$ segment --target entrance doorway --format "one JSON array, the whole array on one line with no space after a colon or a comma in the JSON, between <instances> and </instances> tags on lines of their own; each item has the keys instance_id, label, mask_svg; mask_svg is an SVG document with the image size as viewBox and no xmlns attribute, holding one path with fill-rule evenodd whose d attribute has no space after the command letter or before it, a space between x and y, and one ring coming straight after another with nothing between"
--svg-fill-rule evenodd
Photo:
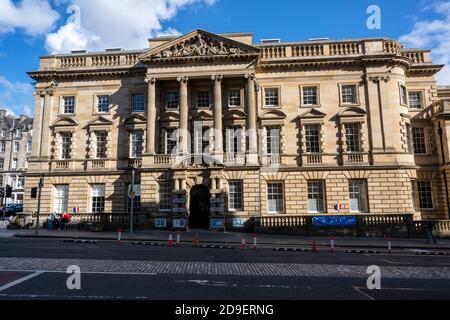
<instances>
[{"instance_id":1,"label":"entrance doorway","mask_svg":"<svg viewBox=\"0 0 450 320\"><path fill-rule=\"evenodd\" d=\"M192 188L190 192L190 207L189 228L195 228L208 229L210 224L209 222L210 212L210 189L203 185L197 185Z\"/></svg>"}]
</instances>

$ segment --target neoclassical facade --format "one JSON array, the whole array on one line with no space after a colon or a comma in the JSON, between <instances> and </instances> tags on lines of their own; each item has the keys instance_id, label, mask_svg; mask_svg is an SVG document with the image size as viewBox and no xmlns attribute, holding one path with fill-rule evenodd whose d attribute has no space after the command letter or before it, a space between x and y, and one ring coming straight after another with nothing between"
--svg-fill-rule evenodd
<instances>
[{"instance_id":1,"label":"neoclassical facade","mask_svg":"<svg viewBox=\"0 0 450 320\"><path fill-rule=\"evenodd\" d=\"M450 159L450 123L447 118L450 107L444 87L439 95L434 75L444 66L431 63L429 50L405 49L400 43L387 39L368 39L337 41L324 40L293 43L264 41L255 46L251 33L217 34L197 30L182 36L150 39L148 50L132 51L113 49L98 53L78 51L67 54L41 57L39 70L28 74L36 81L34 135L25 194L44 176L42 210L63 212L78 206L81 213L114 213L129 212L133 196L133 210L147 217L151 226L162 226L221 227L221 218L226 217L227 225L239 226L250 217L355 214L414 214L415 219L447 219L449 210L447 172ZM32 213L37 207L37 200L25 198L25 210ZM135 188L131 188L132 170L135 174Z\"/></svg>"}]
</instances>

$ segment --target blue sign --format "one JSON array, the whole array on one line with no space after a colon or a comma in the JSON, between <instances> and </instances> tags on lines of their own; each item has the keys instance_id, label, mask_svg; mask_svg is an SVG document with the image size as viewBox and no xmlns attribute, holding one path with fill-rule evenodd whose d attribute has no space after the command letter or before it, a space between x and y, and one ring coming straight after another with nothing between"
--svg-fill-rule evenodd
<instances>
[{"instance_id":1,"label":"blue sign","mask_svg":"<svg viewBox=\"0 0 450 320\"><path fill-rule=\"evenodd\" d=\"M233 218L233 219L232 223L233 227L237 228L241 228L244 227L244 223L245 219L241 218Z\"/></svg>"},{"instance_id":2,"label":"blue sign","mask_svg":"<svg viewBox=\"0 0 450 320\"><path fill-rule=\"evenodd\" d=\"M158 228L165 228L166 226L166 219L162 218L158 219L155 219L155 227Z\"/></svg>"},{"instance_id":3,"label":"blue sign","mask_svg":"<svg viewBox=\"0 0 450 320\"><path fill-rule=\"evenodd\" d=\"M211 219L211 228L223 228L224 226L224 219Z\"/></svg>"},{"instance_id":4,"label":"blue sign","mask_svg":"<svg viewBox=\"0 0 450 320\"><path fill-rule=\"evenodd\" d=\"M322 216L320 217L313 217L312 222L314 227L315 226L326 226L330 227L347 226L354 226L358 223L355 216Z\"/></svg>"},{"instance_id":5,"label":"blue sign","mask_svg":"<svg viewBox=\"0 0 450 320\"><path fill-rule=\"evenodd\" d=\"M176 228L185 228L186 226L186 220L184 219L174 219L173 222L173 227Z\"/></svg>"}]
</instances>

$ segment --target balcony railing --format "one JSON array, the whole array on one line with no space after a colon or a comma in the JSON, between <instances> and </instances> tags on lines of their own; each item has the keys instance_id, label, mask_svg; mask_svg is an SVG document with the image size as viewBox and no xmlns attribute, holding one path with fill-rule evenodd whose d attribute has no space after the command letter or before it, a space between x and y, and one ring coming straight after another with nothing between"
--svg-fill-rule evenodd
<instances>
[{"instance_id":1,"label":"balcony railing","mask_svg":"<svg viewBox=\"0 0 450 320\"><path fill-rule=\"evenodd\" d=\"M364 153L349 153L343 155L344 159L344 164L351 165L359 164L363 164L368 162Z\"/></svg>"},{"instance_id":2,"label":"balcony railing","mask_svg":"<svg viewBox=\"0 0 450 320\"><path fill-rule=\"evenodd\" d=\"M87 68L91 67L96 68L115 67L124 66L135 66L138 62L138 56L141 52L123 52L105 53L101 53L91 54L87 53L82 55L78 55L62 56L56 57L55 68L58 69L83 68Z\"/></svg>"},{"instance_id":3,"label":"balcony railing","mask_svg":"<svg viewBox=\"0 0 450 320\"><path fill-rule=\"evenodd\" d=\"M174 164L176 160L176 156L174 155L155 155L154 158L154 164L157 165L169 165Z\"/></svg>"},{"instance_id":4,"label":"balcony railing","mask_svg":"<svg viewBox=\"0 0 450 320\"><path fill-rule=\"evenodd\" d=\"M142 168L142 159L130 159L128 162L128 167L132 169Z\"/></svg>"},{"instance_id":5,"label":"balcony railing","mask_svg":"<svg viewBox=\"0 0 450 320\"><path fill-rule=\"evenodd\" d=\"M245 165L246 162L245 158L245 154L236 154L232 153L230 154L226 154L224 158L224 163L227 165L237 165L237 166L241 165Z\"/></svg>"},{"instance_id":6,"label":"balcony railing","mask_svg":"<svg viewBox=\"0 0 450 320\"><path fill-rule=\"evenodd\" d=\"M281 165L281 156L279 155L264 155L266 156L261 156L261 163L263 166L270 167L277 166Z\"/></svg>"},{"instance_id":7,"label":"balcony railing","mask_svg":"<svg viewBox=\"0 0 450 320\"><path fill-rule=\"evenodd\" d=\"M308 154L310 155L306 155L306 164L309 165L321 165L323 161L322 160L322 155L318 154Z\"/></svg>"},{"instance_id":8,"label":"balcony railing","mask_svg":"<svg viewBox=\"0 0 450 320\"><path fill-rule=\"evenodd\" d=\"M52 169L55 170L68 170L72 167L71 166L72 161L70 160L60 160L52 162Z\"/></svg>"}]
</instances>

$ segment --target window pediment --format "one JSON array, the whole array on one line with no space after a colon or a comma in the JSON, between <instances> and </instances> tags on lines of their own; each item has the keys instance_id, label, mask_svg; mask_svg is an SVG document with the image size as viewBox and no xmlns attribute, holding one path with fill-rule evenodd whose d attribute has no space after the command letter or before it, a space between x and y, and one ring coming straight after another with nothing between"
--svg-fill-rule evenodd
<instances>
[{"instance_id":1,"label":"window pediment","mask_svg":"<svg viewBox=\"0 0 450 320\"><path fill-rule=\"evenodd\" d=\"M299 115L296 119L301 120L318 119L322 119L326 117L326 114L314 108L312 108L308 110Z\"/></svg>"},{"instance_id":2,"label":"window pediment","mask_svg":"<svg viewBox=\"0 0 450 320\"><path fill-rule=\"evenodd\" d=\"M349 107L339 112L338 116L341 118L364 117L365 117L367 113L363 109L355 107Z\"/></svg>"},{"instance_id":3,"label":"window pediment","mask_svg":"<svg viewBox=\"0 0 450 320\"><path fill-rule=\"evenodd\" d=\"M226 121L240 120L244 120L247 119L247 115L245 112L238 110L232 110L227 112L223 115L223 119Z\"/></svg>"},{"instance_id":4,"label":"window pediment","mask_svg":"<svg viewBox=\"0 0 450 320\"><path fill-rule=\"evenodd\" d=\"M287 117L285 113L279 110L270 110L261 114L260 117L261 120L283 120Z\"/></svg>"},{"instance_id":5,"label":"window pediment","mask_svg":"<svg viewBox=\"0 0 450 320\"><path fill-rule=\"evenodd\" d=\"M71 127L78 126L79 124L79 122L73 118L69 117L60 117L53 122L52 126L53 128L58 127Z\"/></svg>"},{"instance_id":6,"label":"window pediment","mask_svg":"<svg viewBox=\"0 0 450 320\"><path fill-rule=\"evenodd\" d=\"M138 58L141 60L168 60L176 58L203 57L237 56L242 55L242 56L249 55L255 56L259 55L259 49L255 47L236 41L214 34L201 30L196 30L160 46L147 51Z\"/></svg>"},{"instance_id":7,"label":"window pediment","mask_svg":"<svg viewBox=\"0 0 450 320\"><path fill-rule=\"evenodd\" d=\"M87 128L99 126L111 126L113 122L101 116L99 116L89 121L84 127L85 128Z\"/></svg>"},{"instance_id":8,"label":"window pediment","mask_svg":"<svg viewBox=\"0 0 450 320\"><path fill-rule=\"evenodd\" d=\"M213 120L213 116L211 114L204 111L201 111L191 117L192 120L206 121L210 121Z\"/></svg>"},{"instance_id":9,"label":"window pediment","mask_svg":"<svg viewBox=\"0 0 450 320\"><path fill-rule=\"evenodd\" d=\"M179 114L174 112L167 112L163 114L159 117L159 121L167 123L168 122L172 122L179 121Z\"/></svg>"},{"instance_id":10,"label":"window pediment","mask_svg":"<svg viewBox=\"0 0 450 320\"><path fill-rule=\"evenodd\" d=\"M123 122L124 125L131 125L146 124L147 119L144 115L138 114L132 114L124 119Z\"/></svg>"}]
</instances>

